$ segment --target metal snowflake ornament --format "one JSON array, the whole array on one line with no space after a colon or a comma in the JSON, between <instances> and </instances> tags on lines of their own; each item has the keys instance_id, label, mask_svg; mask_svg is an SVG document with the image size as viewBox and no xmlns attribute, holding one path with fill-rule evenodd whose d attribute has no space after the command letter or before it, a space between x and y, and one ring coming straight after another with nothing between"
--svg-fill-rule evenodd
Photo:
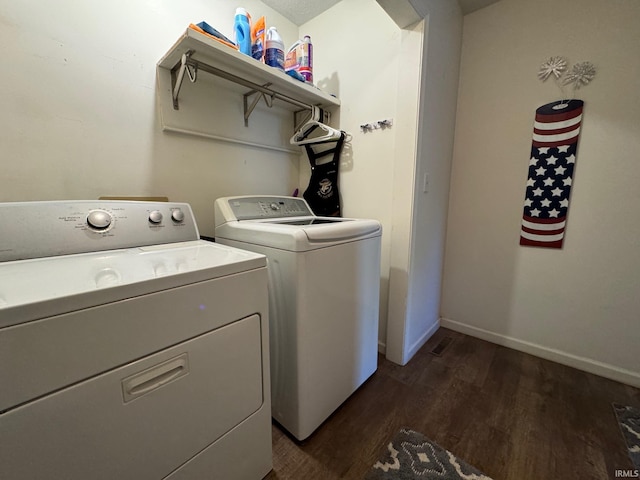
<instances>
[{"instance_id":1,"label":"metal snowflake ornament","mask_svg":"<svg viewBox=\"0 0 640 480\"><path fill-rule=\"evenodd\" d=\"M574 65L569 73L565 76L564 85L572 84L576 90L588 84L594 79L596 72L595 66L589 62L582 62Z\"/></svg>"},{"instance_id":2,"label":"metal snowflake ornament","mask_svg":"<svg viewBox=\"0 0 640 480\"><path fill-rule=\"evenodd\" d=\"M563 57L559 56L555 56L550 58L545 62L541 66L538 72L538 78L542 81L546 81L549 76L553 75L556 80L560 78L565 71L567 67L567 61Z\"/></svg>"},{"instance_id":3,"label":"metal snowflake ornament","mask_svg":"<svg viewBox=\"0 0 640 480\"><path fill-rule=\"evenodd\" d=\"M538 78L544 82L549 78L553 78L554 82L559 89L563 98L567 98L567 94L564 87L571 84L574 95L576 90L588 84L594 79L596 72L595 66L590 62L582 62L575 64L571 67L570 71L565 74L567 70L567 61L564 57L558 56L553 56L541 65L538 74Z\"/></svg>"}]
</instances>

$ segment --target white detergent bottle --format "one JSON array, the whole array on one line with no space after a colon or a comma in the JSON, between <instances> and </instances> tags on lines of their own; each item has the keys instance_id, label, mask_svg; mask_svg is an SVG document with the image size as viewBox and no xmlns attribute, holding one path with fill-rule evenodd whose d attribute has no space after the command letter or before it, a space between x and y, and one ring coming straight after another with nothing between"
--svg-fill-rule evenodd
<instances>
[{"instance_id":1,"label":"white detergent bottle","mask_svg":"<svg viewBox=\"0 0 640 480\"><path fill-rule=\"evenodd\" d=\"M271 27L267 30L265 45L265 63L270 66L280 69L284 71L284 65L285 61L284 54L284 43L277 31L276 27Z\"/></svg>"},{"instance_id":2,"label":"white detergent bottle","mask_svg":"<svg viewBox=\"0 0 640 480\"><path fill-rule=\"evenodd\" d=\"M299 61L299 73L304 77L306 82L313 83L313 48L310 36L305 36L300 46L301 55Z\"/></svg>"}]
</instances>

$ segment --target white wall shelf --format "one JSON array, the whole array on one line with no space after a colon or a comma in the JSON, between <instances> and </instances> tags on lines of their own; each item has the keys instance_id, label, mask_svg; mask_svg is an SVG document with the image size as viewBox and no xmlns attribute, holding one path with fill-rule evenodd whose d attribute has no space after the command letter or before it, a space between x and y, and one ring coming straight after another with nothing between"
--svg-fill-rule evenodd
<instances>
[{"instance_id":1,"label":"white wall shelf","mask_svg":"<svg viewBox=\"0 0 640 480\"><path fill-rule=\"evenodd\" d=\"M218 42L199 32L189 28L185 32L158 63L158 67L170 70L172 81L172 97L174 109L179 109L179 93L186 74L195 81L199 71L204 71L248 88L244 94L244 103L245 125L248 125L248 118L259 100L263 98L269 107L274 100L279 100L297 110L310 110L314 107L340 106L340 102L337 98L322 91L313 86L294 79L278 69L270 67L254 59Z\"/></svg>"}]
</instances>

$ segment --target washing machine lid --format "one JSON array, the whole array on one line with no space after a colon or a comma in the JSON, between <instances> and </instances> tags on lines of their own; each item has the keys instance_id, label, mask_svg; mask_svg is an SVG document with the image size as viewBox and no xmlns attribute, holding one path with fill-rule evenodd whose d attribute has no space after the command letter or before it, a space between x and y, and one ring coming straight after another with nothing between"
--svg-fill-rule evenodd
<instances>
[{"instance_id":1,"label":"washing machine lid","mask_svg":"<svg viewBox=\"0 0 640 480\"><path fill-rule=\"evenodd\" d=\"M342 243L360 240L381 235L381 223L375 220L334 217L323 217L315 216L304 199L296 197L266 196L240 196L216 199L215 206L216 238L272 247L292 251L305 251L328 247Z\"/></svg>"},{"instance_id":2,"label":"washing machine lid","mask_svg":"<svg viewBox=\"0 0 640 480\"><path fill-rule=\"evenodd\" d=\"M323 217L304 217L295 219L281 220L250 220L230 222L216 228L216 238L236 241L251 244L271 247L296 252L300 252L329 247L349 242L357 241L381 235L381 225L377 220Z\"/></svg>"},{"instance_id":3,"label":"washing machine lid","mask_svg":"<svg viewBox=\"0 0 640 480\"><path fill-rule=\"evenodd\" d=\"M266 258L262 255L202 240L191 241L106 251L4 262L0 262L0 328L121 300L246 271L266 267Z\"/></svg>"}]
</instances>

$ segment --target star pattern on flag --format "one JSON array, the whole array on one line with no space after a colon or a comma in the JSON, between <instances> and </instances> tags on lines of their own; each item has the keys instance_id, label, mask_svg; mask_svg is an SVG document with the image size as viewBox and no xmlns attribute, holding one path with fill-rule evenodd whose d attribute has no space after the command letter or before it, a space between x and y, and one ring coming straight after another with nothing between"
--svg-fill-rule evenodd
<instances>
[{"instance_id":1,"label":"star pattern on flag","mask_svg":"<svg viewBox=\"0 0 640 480\"><path fill-rule=\"evenodd\" d=\"M576 143L572 145L564 145L556 147L532 147L525 201L525 216L549 219L554 218L561 218L566 216L569 204L569 198L575 161ZM546 169L543 165L554 166Z\"/></svg>"}]
</instances>

